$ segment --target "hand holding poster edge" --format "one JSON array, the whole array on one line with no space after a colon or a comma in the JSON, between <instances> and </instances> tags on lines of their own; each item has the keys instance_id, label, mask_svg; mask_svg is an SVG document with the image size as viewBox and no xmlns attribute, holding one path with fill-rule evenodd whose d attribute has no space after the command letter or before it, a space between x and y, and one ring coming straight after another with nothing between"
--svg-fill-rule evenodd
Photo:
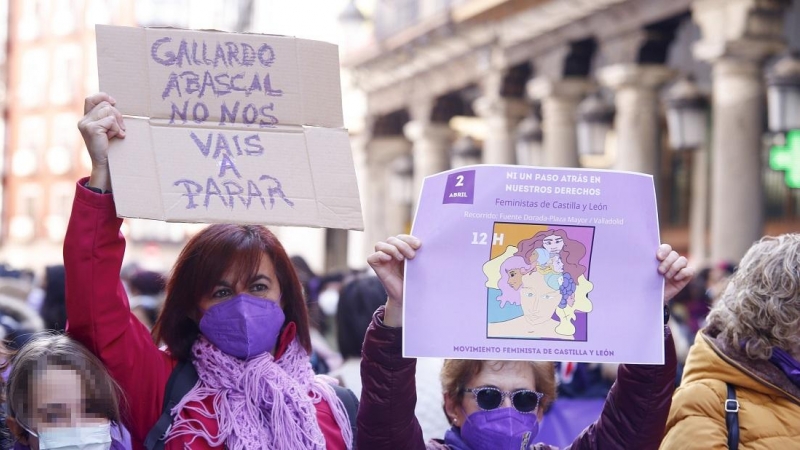
<instances>
[{"instance_id":1,"label":"hand holding poster edge","mask_svg":"<svg viewBox=\"0 0 800 450\"><path fill-rule=\"evenodd\" d=\"M384 320L386 326L395 328L402 327L403 321L403 310L405 282L405 270L407 262L415 257L422 244L415 236L401 234L376 243L375 252L370 255L367 260L387 292L386 310Z\"/></svg>"},{"instance_id":2,"label":"hand holding poster edge","mask_svg":"<svg viewBox=\"0 0 800 450\"><path fill-rule=\"evenodd\" d=\"M641 233L635 233L637 237L652 241L649 252L643 253L637 249L639 255L637 260L640 266L646 257L648 261L652 261L658 247L658 225L656 212L654 187L652 183L652 176L648 175L587 169L562 169L509 166L484 166L469 166L451 170L434 175L425 179L425 183L420 194L418 212L414 222L412 234L420 238L426 251L426 258L418 259L407 264L408 277L404 280L405 284L404 294L408 298L403 300L403 321L405 328L403 338L403 356L429 356L466 359L526 359L580 361L584 360L604 362L642 363L651 364L663 363L663 312L662 299L666 300L664 294L673 295L678 291L674 290L670 293L664 291L664 280L659 274L657 261L655 266L649 266L650 270L646 273L650 280L647 290L651 292L650 296L654 297L653 293L657 291L659 302L647 301L648 307L643 309L647 310L648 323L652 324L649 329L649 333L651 341L655 338L655 342L651 342L649 358L643 358L629 357L612 356L608 358L598 357L582 350L576 349L577 342L562 342L565 346L569 344L574 351L564 351L563 354L550 353L545 356L538 356L538 354L527 354L524 358L517 355L506 355L500 354L505 347L499 344L493 345L473 345L473 347L489 347L500 349L499 352L486 355L455 355L450 351L442 351L423 353L409 351L409 340L414 341L413 334L418 333L428 336L434 336L432 329L436 329L436 338L448 340L449 334L463 332L463 328L468 328L468 324L475 323L469 316L476 314L462 305L457 305L459 309L451 306L451 311L456 313L459 318L459 328L453 328L453 322L447 322L447 314L441 309L429 314L442 320L446 324L435 328L423 328L415 329L414 325L419 319L419 308L415 311L409 305L422 304L431 304L437 302L447 302L442 292L437 292L432 296L436 298L435 302L429 297L425 302L414 298L414 279L417 275L425 277L419 273L426 270L417 270L420 266L425 266L428 273L433 265L437 267L436 273L442 283L449 277L441 272L446 271L447 264L441 264L441 261L437 261L438 264L431 264L430 259L438 257L437 252L441 253L442 248L436 248L436 242L458 233L457 225L446 230L440 228L456 219L451 216L446 217L440 213L437 217L436 212L426 211L426 202L433 204L440 210L449 208L447 197L443 201L441 196L443 192L451 198L456 199L453 203L457 203L456 207L460 208L459 213L463 212L468 213L461 205L471 203L462 203L462 199L469 199L477 204L481 194L478 189L490 190L485 181L481 181L484 173L493 170L503 172L515 171L519 175L524 177L523 172L539 171L548 175L540 177L540 181L545 179L551 181L556 180L555 184L558 185L558 180L569 178L585 188L592 183L581 183L583 176L596 178L599 185L601 177L617 178L622 177L627 180L644 180L643 186L634 186L640 188L632 190L640 193L645 190L644 198L638 198L649 205L649 211L641 211L641 214L648 216L648 225L643 228L650 227L649 232ZM666 253L670 260L664 264L670 266L680 259L679 263L666 275L672 278L670 282L673 288L677 286L677 290L686 284L692 275L692 270L686 267L686 260L670 250ZM538 282L540 287L546 285L548 280L551 285L558 285L559 280L571 277L558 265L555 273L551 267L539 265L541 271ZM460 276L459 283L466 278L466 283L470 282L466 269L469 269L469 258L465 256L465 252L460 248L449 250L459 255L458 265L465 270ZM492 337L484 334L483 340L475 338L470 341L482 344L488 343L495 338L499 343L513 342L517 345L526 341L520 337L504 339L500 336ZM560 193L571 194L588 192L588 189L575 189L569 183L562 189L550 189L549 197L553 197L554 193ZM445 185L444 178L457 184L461 182L468 191L472 183L473 192L453 190L451 184ZM574 321L574 316L591 312L591 306L584 305L575 308L584 308L588 311L577 312L573 309L569 315L570 321ZM605 225L610 226L615 224L614 220L605 219L596 221L595 228L602 228L598 225ZM581 205L573 201L567 202L561 201L561 208L575 208ZM575 300L566 295L559 303L564 304L563 311L570 311L570 307L575 307L574 303L567 306L563 300ZM480 244L482 239L487 239L486 246L491 239L481 237L480 233L475 237L473 232L473 244ZM540 247L538 250L534 249L543 260L538 262L545 262L547 254ZM590 209L594 207L596 211L603 211L602 205L583 204ZM425 220L435 224L435 230L421 225ZM619 183L610 182L603 184L605 190L615 185L619 188ZM435 187L435 191L431 194L429 185L437 180L441 181ZM590 280L579 278L577 283L578 287L577 291L581 290L580 285ZM438 239L431 239L425 236L418 236L422 234L434 233ZM496 215L486 214L487 220L497 219L504 220ZM574 333L573 329L566 327L562 327L561 332ZM434 217L423 218L420 222L420 213L433 215ZM527 278L536 285L536 276L528 275ZM502 203L503 199L490 195L494 201ZM462 295L463 290L449 293L456 296ZM475 177L484 185L479 188L474 184L477 182ZM534 338L532 342L540 343L544 340L540 338ZM569 229L571 227L577 229L571 223L561 228ZM621 186L627 191L631 190L624 182ZM600 294L600 288L592 294L593 297ZM418 342L412 342L412 347L422 345ZM426 286L431 287L430 280L425 280ZM558 335L548 337L557 341ZM495 183L501 185L508 182L504 181ZM488 301L491 303L494 299L490 297ZM663 256L659 253L657 258L659 259ZM483 315L485 321L486 313L485 309ZM567 219L576 219L576 217L568 217ZM460 180L456 176L464 176ZM526 205L522 207L530 207L533 205ZM623 254L625 247L621 247ZM563 277L557 273L564 273ZM423 337L417 341L427 339ZM643 224L638 224L639 229ZM594 274L591 279L596 279ZM625 222L621 218L620 223ZM590 246L592 242L590 238L589 242ZM508 176L513 175L508 172ZM547 194L543 190L542 194ZM569 240L569 236L564 238ZM535 216L532 218L541 218ZM554 318L558 315L554 314Z\"/></svg>"},{"instance_id":3,"label":"hand holding poster edge","mask_svg":"<svg viewBox=\"0 0 800 450\"><path fill-rule=\"evenodd\" d=\"M128 140L114 142L110 157L118 215L181 222L224 222L325 227L363 230L360 202L348 134L342 126L341 98L336 45L281 36L182 30L97 26L98 70L102 89L115 97L128 123Z\"/></svg>"},{"instance_id":4,"label":"hand holding poster edge","mask_svg":"<svg viewBox=\"0 0 800 450\"><path fill-rule=\"evenodd\" d=\"M108 192L112 190L110 173L108 161L108 148L115 139L124 139L126 132L126 127L121 114L115 107L116 102L114 98L103 92L86 97L84 105L84 116L79 120L78 127L84 140L92 165L91 173L86 185L102 192Z\"/></svg>"}]
</instances>

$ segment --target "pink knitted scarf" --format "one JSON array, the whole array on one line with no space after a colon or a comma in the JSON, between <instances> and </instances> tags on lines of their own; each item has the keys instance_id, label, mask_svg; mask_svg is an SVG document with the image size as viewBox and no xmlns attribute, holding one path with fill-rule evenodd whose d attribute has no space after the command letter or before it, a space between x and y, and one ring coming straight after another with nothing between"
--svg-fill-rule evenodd
<instances>
[{"instance_id":1,"label":"pink knitted scarf","mask_svg":"<svg viewBox=\"0 0 800 450\"><path fill-rule=\"evenodd\" d=\"M330 406L347 448L351 450L352 432L345 408L330 384L314 374L307 353L295 339L277 362L269 353L244 361L225 354L201 336L192 346L193 362L199 376L199 381L172 410L175 420L168 441L181 436L191 436L190 445L198 437L205 439L212 446L226 445L230 450L249 449L325 449L325 439L317 422L315 404L325 400ZM200 420L187 418L185 414L179 414L184 408L206 418L216 418L219 429L213 436ZM208 409L202 401L210 396L214 407Z\"/></svg>"}]
</instances>

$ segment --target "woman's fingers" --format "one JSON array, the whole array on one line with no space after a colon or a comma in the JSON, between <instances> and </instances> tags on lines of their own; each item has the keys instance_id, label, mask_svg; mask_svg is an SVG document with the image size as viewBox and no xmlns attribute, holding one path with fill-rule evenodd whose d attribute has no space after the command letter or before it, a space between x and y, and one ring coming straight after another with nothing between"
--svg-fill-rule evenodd
<instances>
[{"instance_id":1,"label":"woman's fingers","mask_svg":"<svg viewBox=\"0 0 800 450\"><path fill-rule=\"evenodd\" d=\"M398 261L402 261L405 259L411 259L415 258L416 250L422 245L418 238L408 235L400 235L391 237L384 241L380 241L375 246L375 256L371 259L375 262L384 262L389 261L380 255L381 253L390 257Z\"/></svg>"},{"instance_id":2,"label":"woman's fingers","mask_svg":"<svg viewBox=\"0 0 800 450\"><path fill-rule=\"evenodd\" d=\"M415 250L421 246L421 241L416 237L411 235L405 234L401 234L396 236L396 238L406 243Z\"/></svg>"},{"instance_id":3,"label":"woman's fingers","mask_svg":"<svg viewBox=\"0 0 800 450\"><path fill-rule=\"evenodd\" d=\"M678 281L682 281L688 279L690 279L694 277L695 273L694 269L690 267L686 267L682 269L674 276L674 280Z\"/></svg>"},{"instance_id":4,"label":"woman's fingers","mask_svg":"<svg viewBox=\"0 0 800 450\"><path fill-rule=\"evenodd\" d=\"M87 115L87 117L93 120L99 120L106 117L114 116L118 123L121 129L125 130L123 117L119 110L107 101L103 101L95 106Z\"/></svg>"},{"instance_id":5,"label":"woman's fingers","mask_svg":"<svg viewBox=\"0 0 800 450\"><path fill-rule=\"evenodd\" d=\"M397 259L399 260L405 259L413 259L416 252L413 246L412 248L413 240L407 239L403 239L402 235L395 237L391 237L387 239L386 243L395 247L399 252L403 256Z\"/></svg>"},{"instance_id":6,"label":"woman's fingers","mask_svg":"<svg viewBox=\"0 0 800 450\"><path fill-rule=\"evenodd\" d=\"M79 127L82 132L91 134L98 130L97 127L108 132L108 139L116 136L120 137L124 137L125 133L125 128L123 118L119 111L106 101L103 101L95 106L79 123Z\"/></svg>"},{"instance_id":7,"label":"woman's fingers","mask_svg":"<svg viewBox=\"0 0 800 450\"><path fill-rule=\"evenodd\" d=\"M662 261L659 265L658 269L659 273L664 274L668 272L670 268L680 257L678 253L674 251L670 251L667 255Z\"/></svg>"},{"instance_id":8,"label":"woman's fingers","mask_svg":"<svg viewBox=\"0 0 800 450\"><path fill-rule=\"evenodd\" d=\"M668 244L660 244L657 250L657 255L656 255L659 261L663 261L672 251L672 247Z\"/></svg>"},{"instance_id":9,"label":"woman's fingers","mask_svg":"<svg viewBox=\"0 0 800 450\"><path fill-rule=\"evenodd\" d=\"M83 124L90 127L92 123L97 122L107 117L114 117L120 130L125 131L125 126L123 117L120 111L107 101L104 100L96 104L81 120L78 125Z\"/></svg>"},{"instance_id":10,"label":"woman's fingers","mask_svg":"<svg viewBox=\"0 0 800 450\"><path fill-rule=\"evenodd\" d=\"M668 279L673 279L674 277L677 281L676 275L682 270L688 266L688 260L683 256L679 256L669 267L667 271L664 276Z\"/></svg>"},{"instance_id":11,"label":"woman's fingers","mask_svg":"<svg viewBox=\"0 0 800 450\"><path fill-rule=\"evenodd\" d=\"M663 275L665 281L664 298L665 305L679 292L684 289L694 276L694 269L688 266L688 261L686 257L680 255L667 244L662 244L657 251L657 258L660 262L658 272Z\"/></svg>"},{"instance_id":12,"label":"woman's fingers","mask_svg":"<svg viewBox=\"0 0 800 450\"><path fill-rule=\"evenodd\" d=\"M381 251L377 251L368 256L367 261L372 266L392 261L393 257L388 254Z\"/></svg>"},{"instance_id":13,"label":"woman's fingers","mask_svg":"<svg viewBox=\"0 0 800 450\"><path fill-rule=\"evenodd\" d=\"M376 244L375 247L376 252L382 252L386 254L399 261L402 261L404 257L400 250L399 250L397 246L393 245L388 242L381 241Z\"/></svg>"},{"instance_id":14,"label":"woman's fingers","mask_svg":"<svg viewBox=\"0 0 800 450\"><path fill-rule=\"evenodd\" d=\"M126 133L114 116L112 116L107 118L103 119L104 124L100 124L107 130L107 136L109 140L115 137L124 138Z\"/></svg>"},{"instance_id":15,"label":"woman's fingers","mask_svg":"<svg viewBox=\"0 0 800 450\"><path fill-rule=\"evenodd\" d=\"M84 114L87 114L99 104L105 101L112 105L116 105L116 100L105 92L100 92L89 96L85 98L84 109Z\"/></svg>"},{"instance_id":16,"label":"woman's fingers","mask_svg":"<svg viewBox=\"0 0 800 450\"><path fill-rule=\"evenodd\" d=\"M96 121L95 121L89 125L89 133L105 133L108 139L115 137L124 138L125 133L114 116L109 116Z\"/></svg>"}]
</instances>

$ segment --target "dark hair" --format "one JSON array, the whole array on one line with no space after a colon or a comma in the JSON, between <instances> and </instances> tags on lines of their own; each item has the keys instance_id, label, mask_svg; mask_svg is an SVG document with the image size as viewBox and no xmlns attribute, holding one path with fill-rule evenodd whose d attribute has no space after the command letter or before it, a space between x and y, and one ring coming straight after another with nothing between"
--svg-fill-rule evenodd
<instances>
[{"instance_id":1,"label":"dark hair","mask_svg":"<svg viewBox=\"0 0 800 450\"><path fill-rule=\"evenodd\" d=\"M163 292L165 288L165 280L164 276L157 272L149 271L141 271L134 274L129 281L129 287L138 294L143 295L156 296Z\"/></svg>"},{"instance_id":2,"label":"dark hair","mask_svg":"<svg viewBox=\"0 0 800 450\"><path fill-rule=\"evenodd\" d=\"M64 332L67 318L65 296L65 269L63 265L47 266L45 272L45 294L41 309L41 315L45 323L45 328Z\"/></svg>"},{"instance_id":3,"label":"dark hair","mask_svg":"<svg viewBox=\"0 0 800 450\"><path fill-rule=\"evenodd\" d=\"M190 358L191 348L199 333L198 307L202 297L209 294L220 279L231 269L238 274L239 280L252 278L257 272L263 255L268 256L273 264L277 280L280 285L285 323L294 322L297 330L297 337L301 345L309 352L311 348L309 330L308 315L300 283L293 267L283 247L273 233L263 226L251 225L215 224L204 229L190 239L181 252L173 268L166 290L166 296L161 314L153 329L155 341L164 343L173 357L183 361Z\"/></svg>"},{"instance_id":4,"label":"dark hair","mask_svg":"<svg viewBox=\"0 0 800 450\"><path fill-rule=\"evenodd\" d=\"M8 414L27 428L31 428L30 421L35 409L32 396L35 388L33 384L45 370L62 368L76 371L82 381L84 414L106 418L115 423L120 423L120 406L121 390L109 374L101 361L84 346L65 335L43 333L37 335L18 351L10 363L12 367L5 390L9 409Z\"/></svg>"},{"instance_id":5,"label":"dark hair","mask_svg":"<svg viewBox=\"0 0 800 450\"><path fill-rule=\"evenodd\" d=\"M303 289L303 292L307 307L309 319L309 326L321 330L324 326L324 315L318 305L314 294L318 285L319 279L302 256L295 255L289 258L296 272Z\"/></svg>"},{"instance_id":6,"label":"dark hair","mask_svg":"<svg viewBox=\"0 0 800 450\"><path fill-rule=\"evenodd\" d=\"M365 334L375 310L386 302L387 295L383 286L377 277L371 276L362 278L357 278L345 285L340 294L336 316L337 324L337 337L339 350L344 358L360 356Z\"/></svg>"},{"instance_id":7,"label":"dark hair","mask_svg":"<svg viewBox=\"0 0 800 450\"><path fill-rule=\"evenodd\" d=\"M289 258L294 267L300 281L305 291L307 296L309 295L309 283L316 275L302 256L295 255Z\"/></svg>"}]
</instances>

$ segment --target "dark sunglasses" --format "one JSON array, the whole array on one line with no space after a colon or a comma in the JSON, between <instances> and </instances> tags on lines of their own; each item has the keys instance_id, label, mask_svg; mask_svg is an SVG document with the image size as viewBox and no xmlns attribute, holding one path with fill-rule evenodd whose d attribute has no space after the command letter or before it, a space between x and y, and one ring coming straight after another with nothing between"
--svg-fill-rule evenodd
<instances>
[{"instance_id":1,"label":"dark sunglasses","mask_svg":"<svg viewBox=\"0 0 800 450\"><path fill-rule=\"evenodd\" d=\"M512 405L516 410L522 413L533 413L537 408L544 394L532 390L522 389L509 392L492 387L480 387L476 388L465 388L464 391L474 395L479 408L486 411L495 409L501 406L506 396L510 397Z\"/></svg>"}]
</instances>

